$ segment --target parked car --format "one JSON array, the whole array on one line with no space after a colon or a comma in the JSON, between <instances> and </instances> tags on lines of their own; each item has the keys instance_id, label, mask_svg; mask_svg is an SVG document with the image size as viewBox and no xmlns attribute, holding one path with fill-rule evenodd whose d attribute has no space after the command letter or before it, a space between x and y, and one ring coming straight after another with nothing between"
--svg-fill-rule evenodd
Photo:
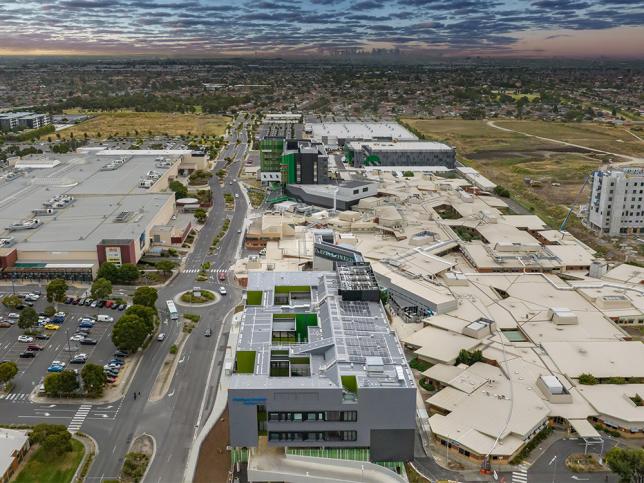
<instances>
[{"instance_id":1,"label":"parked car","mask_svg":"<svg viewBox=\"0 0 644 483\"><path fill-rule=\"evenodd\" d=\"M47 340L51 337L47 334L43 333L40 333L35 336L35 339L42 340Z\"/></svg>"},{"instance_id":2,"label":"parked car","mask_svg":"<svg viewBox=\"0 0 644 483\"><path fill-rule=\"evenodd\" d=\"M161 341L165 340L166 336L166 334L164 333L159 333L157 337L157 341Z\"/></svg>"},{"instance_id":3,"label":"parked car","mask_svg":"<svg viewBox=\"0 0 644 483\"><path fill-rule=\"evenodd\" d=\"M99 301L98 302L96 306L98 308L103 308L105 304L105 301L101 300Z\"/></svg>"},{"instance_id":4,"label":"parked car","mask_svg":"<svg viewBox=\"0 0 644 483\"><path fill-rule=\"evenodd\" d=\"M11 319L17 319L21 316L19 314L15 313L9 313L7 317Z\"/></svg>"},{"instance_id":5,"label":"parked car","mask_svg":"<svg viewBox=\"0 0 644 483\"><path fill-rule=\"evenodd\" d=\"M83 353L79 353L81 354L77 354L70 360L70 364L84 364L87 360L87 355Z\"/></svg>"},{"instance_id":6,"label":"parked car","mask_svg":"<svg viewBox=\"0 0 644 483\"><path fill-rule=\"evenodd\" d=\"M119 311L122 311L126 309L127 307L127 305L125 304L120 304L118 308Z\"/></svg>"},{"instance_id":7,"label":"parked car","mask_svg":"<svg viewBox=\"0 0 644 483\"><path fill-rule=\"evenodd\" d=\"M111 308L114 303L112 300L107 300L105 303L105 308Z\"/></svg>"},{"instance_id":8,"label":"parked car","mask_svg":"<svg viewBox=\"0 0 644 483\"><path fill-rule=\"evenodd\" d=\"M92 306L90 305L94 302L93 299L89 298L88 297L85 301L84 305L87 306Z\"/></svg>"},{"instance_id":9,"label":"parked car","mask_svg":"<svg viewBox=\"0 0 644 483\"><path fill-rule=\"evenodd\" d=\"M53 363L48 367L47 371L49 372L56 373L61 372L64 370L64 366L63 365L53 364Z\"/></svg>"},{"instance_id":10,"label":"parked car","mask_svg":"<svg viewBox=\"0 0 644 483\"><path fill-rule=\"evenodd\" d=\"M55 331L60 329L60 326L56 324L50 323L44 325L44 328L48 330L53 330Z\"/></svg>"},{"instance_id":11,"label":"parked car","mask_svg":"<svg viewBox=\"0 0 644 483\"><path fill-rule=\"evenodd\" d=\"M95 339L89 338L87 337L83 339L80 342L81 345L95 345L97 344L97 340Z\"/></svg>"},{"instance_id":12,"label":"parked car","mask_svg":"<svg viewBox=\"0 0 644 483\"><path fill-rule=\"evenodd\" d=\"M30 351L39 351L44 350L44 346L43 346L36 344L30 344L27 346L27 350Z\"/></svg>"},{"instance_id":13,"label":"parked car","mask_svg":"<svg viewBox=\"0 0 644 483\"><path fill-rule=\"evenodd\" d=\"M8 328L12 326L10 325L13 325L8 322L3 321L1 322L0 323L0 328Z\"/></svg>"},{"instance_id":14,"label":"parked car","mask_svg":"<svg viewBox=\"0 0 644 483\"><path fill-rule=\"evenodd\" d=\"M82 341L87 337L83 334L75 334L71 336L69 340L72 341Z\"/></svg>"},{"instance_id":15,"label":"parked car","mask_svg":"<svg viewBox=\"0 0 644 483\"><path fill-rule=\"evenodd\" d=\"M108 364L113 364L118 366L122 366L126 363L121 359L110 359L108 362Z\"/></svg>"},{"instance_id":16,"label":"parked car","mask_svg":"<svg viewBox=\"0 0 644 483\"><path fill-rule=\"evenodd\" d=\"M19 354L20 359L21 358L34 358L36 357L36 353L32 351L26 351Z\"/></svg>"},{"instance_id":17,"label":"parked car","mask_svg":"<svg viewBox=\"0 0 644 483\"><path fill-rule=\"evenodd\" d=\"M112 384L117 382L117 377L111 376L112 375L107 375L106 380L107 382Z\"/></svg>"},{"instance_id":18,"label":"parked car","mask_svg":"<svg viewBox=\"0 0 644 483\"><path fill-rule=\"evenodd\" d=\"M33 337L24 335L20 335L19 337L18 335L18 341L21 342L26 343L30 343L34 341Z\"/></svg>"},{"instance_id":19,"label":"parked car","mask_svg":"<svg viewBox=\"0 0 644 483\"><path fill-rule=\"evenodd\" d=\"M80 303L81 299L79 298L74 298L71 303L73 305L78 305Z\"/></svg>"},{"instance_id":20,"label":"parked car","mask_svg":"<svg viewBox=\"0 0 644 483\"><path fill-rule=\"evenodd\" d=\"M112 322L114 321L114 317L107 315L103 314L99 314L96 319L100 322Z\"/></svg>"},{"instance_id":21,"label":"parked car","mask_svg":"<svg viewBox=\"0 0 644 483\"><path fill-rule=\"evenodd\" d=\"M114 357L120 358L121 357L126 357L130 354L126 351L120 350L118 350L114 353Z\"/></svg>"},{"instance_id":22,"label":"parked car","mask_svg":"<svg viewBox=\"0 0 644 483\"><path fill-rule=\"evenodd\" d=\"M71 297L67 297L64 301L65 304L71 304L73 300L73 298Z\"/></svg>"},{"instance_id":23,"label":"parked car","mask_svg":"<svg viewBox=\"0 0 644 483\"><path fill-rule=\"evenodd\" d=\"M95 308L98 306L99 301L95 300L93 300L90 305L90 307Z\"/></svg>"},{"instance_id":24,"label":"parked car","mask_svg":"<svg viewBox=\"0 0 644 483\"><path fill-rule=\"evenodd\" d=\"M18 310L23 310L25 307L25 305L23 304L19 304L14 307Z\"/></svg>"}]
</instances>

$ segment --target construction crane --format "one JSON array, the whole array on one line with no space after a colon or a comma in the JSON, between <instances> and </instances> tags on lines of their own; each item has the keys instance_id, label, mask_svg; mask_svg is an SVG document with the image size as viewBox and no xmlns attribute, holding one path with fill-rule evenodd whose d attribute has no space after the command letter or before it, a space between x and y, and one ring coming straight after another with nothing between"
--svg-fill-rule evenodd
<instances>
[{"instance_id":1,"label":"construction crane","mask_svg":"<svg viewBox=\"0 0 644 483\"><path fill-rule=\"evenodd\" d=\"M561 225L560 226L559 231L562 232L564 231L568 221L574 209L574 207L577 203L580 196L591 178L591 176L586 176L585 180L570 206L570 208Z\"/></svg>"}]
</instances>

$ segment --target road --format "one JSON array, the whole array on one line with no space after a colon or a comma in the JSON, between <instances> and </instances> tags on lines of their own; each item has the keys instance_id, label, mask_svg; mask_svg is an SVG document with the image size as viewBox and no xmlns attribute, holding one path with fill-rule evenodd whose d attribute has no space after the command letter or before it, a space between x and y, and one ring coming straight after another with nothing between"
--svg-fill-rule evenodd
<instances>
[{"instance_id":1,"label":"road","mask_svg":"<svg viewBox=\"0 0 644 483\"><path fill-rule=\"evenodd\" d=\"M162 321L161 331L167 333L164 342L153 341L144 353L125 397L113 403L94 406L84 406L77 404L35 404L24 398L0 401L0 422L30 424L45 422L70 425L93 437L99 445L99 451L87 477L94 482L117 477L131 441L141 433L151 434L156 442L156 453L145 481L174 483L182 481L189 450L201 425L205 422L214 402L227 342L229 319L226 317L240 300L241 292L228 280L220 282L217 277L217 270L227 270L237 257L248 205L236 177L249 148L243 116L235 120L229 136L229 143L220 154L212 171L225 167L224 157L232 158L222 187L216 175L211 178L210 183L213 194L213 206L205 223L196 238L193 249L185 260L183 270L165 287L159 290L158 306ZM221 284L227 287L228 295L222 296L219 302L206 308L178 307L179 312L190 312L202 315L199 324L187 339L168 392L162 399L151 402L148 398L171 345L175 342L181 330L179 323L168 319L165 301L184 291L196 285L216 292ZM231 220L228 232L214 253L209 253L210 244L221 228L226 216ZM211 263L210 278L205 282L195 282L195 273L189 272L207 261ZM28 394L37 382L21 380L19 376L16 380L16 392ZM234 210L226 210L223 195L226 191L236 195ZM212 329L213 337L203 337L203 331L208 327ZM140 392L142 396L134 399L133 392ZM243 128L235 129L242 122Z\"/></svg>"}]
</instances>

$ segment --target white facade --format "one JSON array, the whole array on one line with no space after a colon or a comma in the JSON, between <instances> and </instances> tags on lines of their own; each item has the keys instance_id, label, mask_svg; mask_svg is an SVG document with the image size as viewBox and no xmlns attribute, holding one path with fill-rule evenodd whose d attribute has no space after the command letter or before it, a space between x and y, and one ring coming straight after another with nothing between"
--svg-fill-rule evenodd
<instances>
[{"instance_id":1,"label":"white facade","mask_svg":"<svg viewBox=\"0 0 644 483\"><path fill-rule=\"evenodd\" d=\"M588 221L592 228L612 236L644 233L644 169L638 168L623 168L618 170L602 171L595 171L592 176L591 193L589 208Z\"/></svg>"}]
</instances>

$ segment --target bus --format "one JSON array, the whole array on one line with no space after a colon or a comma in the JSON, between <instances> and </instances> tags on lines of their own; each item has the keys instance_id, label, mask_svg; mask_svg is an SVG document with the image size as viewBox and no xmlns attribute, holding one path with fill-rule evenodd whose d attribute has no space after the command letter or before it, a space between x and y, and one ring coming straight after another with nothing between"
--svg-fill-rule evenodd
<instances>
[{"instance_id":1,"label":"bus","mask_svg":"<svg viewBox=\"0 0 644 483\"><path fill-rule=\"evenodd\" d=\"M167 300L166 303L169 313L171 321L172 320L178 320L179 316L178 312L174 303L172 300Z\"/></svg>"}]
</instances>

